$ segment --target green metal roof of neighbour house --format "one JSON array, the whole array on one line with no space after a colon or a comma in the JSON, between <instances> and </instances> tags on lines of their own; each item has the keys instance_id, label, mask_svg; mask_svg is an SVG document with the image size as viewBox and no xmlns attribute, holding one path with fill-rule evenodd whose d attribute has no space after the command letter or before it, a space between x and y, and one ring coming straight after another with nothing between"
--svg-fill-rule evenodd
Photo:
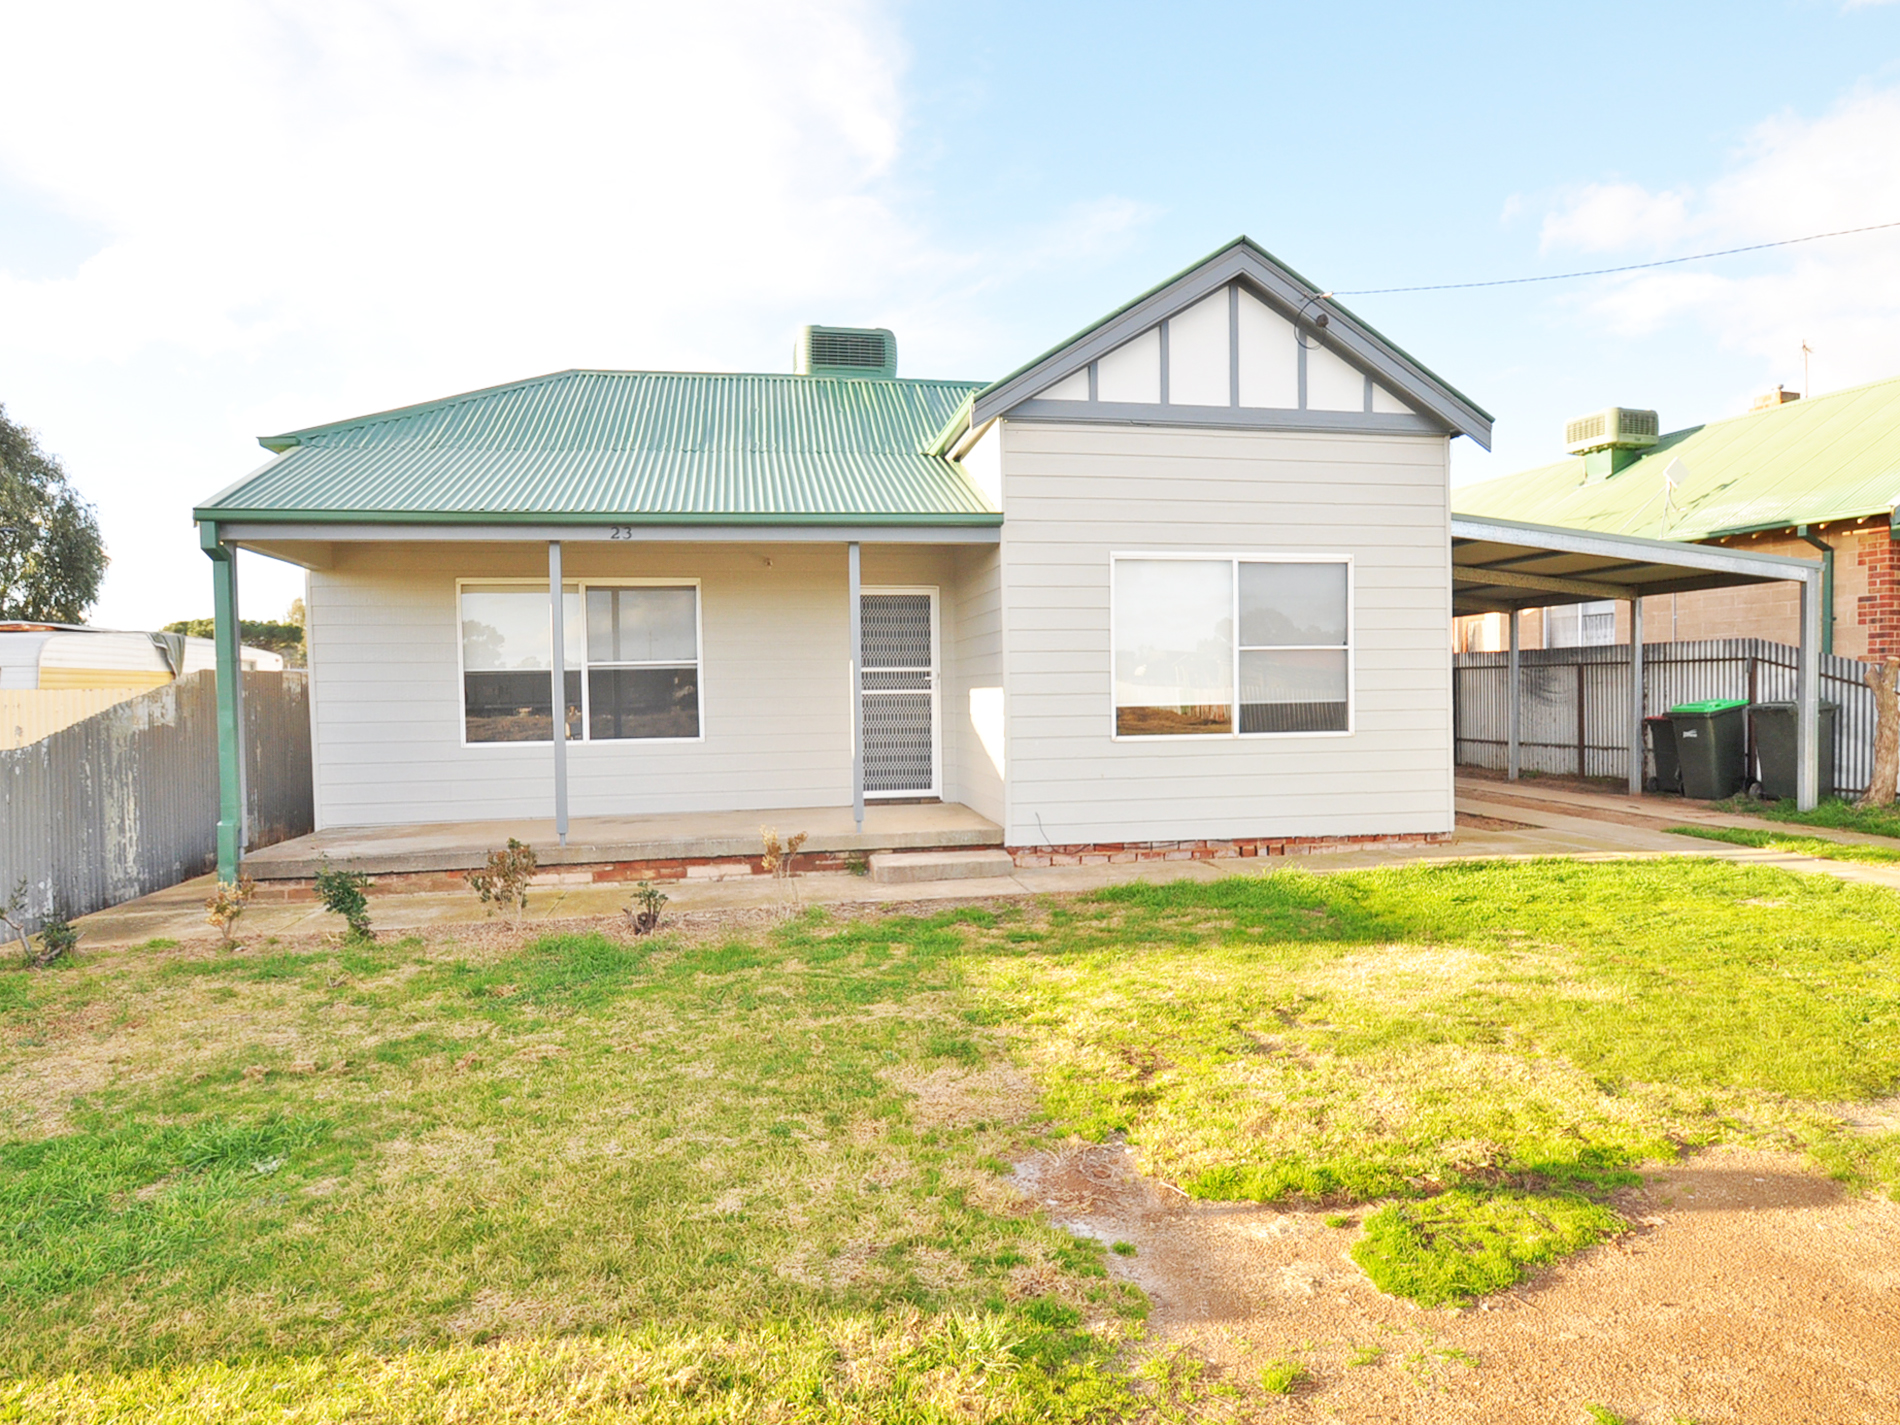
<instances>
[{"instance_id":1,"label":"green metal roof of neighbour house","mask_svg":"<svg viewBox=\"0 0 1900 1425\"><path fill-rule=\"evenodd\" d=\"M1900 377L1665 434L1656 445L1616 474L1587 482L1581 457L1452 490L1456 513L1685 542L1886 513L1900 496Z\"/></svg>"},{"instance_id":2,"label":"green metal roof of neighbour house","mask_svg":"<svg viewBox=\"0 0 1900 1425\"><path fill-rule=\"evenodd\" d=\"M278 458L198 507L195 518L212 521L507 523L730 523L995 524L1000 516L954 462L928 449L935 435L982 383L926 380L572 370L260 439Z\"/></svg>"}]
</instances>

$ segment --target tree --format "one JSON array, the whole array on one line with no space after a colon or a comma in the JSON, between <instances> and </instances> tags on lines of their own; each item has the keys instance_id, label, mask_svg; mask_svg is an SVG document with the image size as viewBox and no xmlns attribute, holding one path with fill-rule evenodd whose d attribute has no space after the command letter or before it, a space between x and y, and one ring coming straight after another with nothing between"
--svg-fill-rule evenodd
<instances>
[{"instance_id":1,"label":"tree","mask_svg":"<svg viewBox=\"0 0 1900 1425\"><path fill-rule=\"evenodd\" d=\"M303 666L303 629L300 622L240 620L241 642L247 646L279 653L284 656L288 666ZM165 625L162 631L194 637L211 638L215 637L215 620L210 617L175 621Z\"/></svg>"},{"instance_id":2,"label":"tree","mask_svg":"<svg viewBox=\"0 0 1900 1425\"><path fill-rule=\"evenodd\" d=\"M1900 659L1888 658L1863 668L1863 680L1874 694L1876 709L1876 729L1873 767L1866 791L1858 804L1863 807L1878 807L1892 805L1896 796L1896 782L1900 777Z\"/></svg>"},{"instance_id":3,"label":"tree","mask_svg":"<svg viewBox=\"0 0 1900 1425\"><path fill-rule=\"evenodd\" d=\"M0 619L78 624L96 598L108 562L94 509L71 487L58 460L42 451L29 430L8 420L4 406L0 406Z\"/></svg>"}]
</instances>

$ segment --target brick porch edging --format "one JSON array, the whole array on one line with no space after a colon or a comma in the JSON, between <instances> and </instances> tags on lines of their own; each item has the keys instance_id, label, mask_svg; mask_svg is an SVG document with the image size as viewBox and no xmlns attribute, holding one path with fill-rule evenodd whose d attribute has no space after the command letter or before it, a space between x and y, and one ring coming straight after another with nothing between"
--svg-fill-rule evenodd
<instances>
[{"instance_id":1,"label":"brick porch edging","mask_svg":"<svg viewBox=\"0 0 1900 1425\"><path fill-rule=\"evenodd\" d=\"M1017 867L1029 868L1164 861L1219 860L1316 853L1365 846L1400 848L1447 844L1451 839L1450 832L1335 836L1257 838L1233 840L1192 840L1007 847Z\"/></svg>"},{"instance_id":2,"label":"brick porch edging","mask_svg":"<svg viewBox=\"0 0 1900 1425\"><path fill-rule=\"evenodd\" d=\"M1319 853L1368 845L1396 848L1446 844L1449 832L1321 837L1294 837L1080 844L1006 847L1017 867L1028 868L1172 861L1208 861ZM766 875L762 856L653 859L550 867L538 871L531 884L538 888L622 883L736 880ZM370 894L464 891L468 887L460 870L370 874ZM823 852L797 854L791 866L794 874L850 871L875 852ZM259 880L254 895L262 903L298 903L315 901L312 879ZM959 847L903 848L908 851L966 851L979 848Z\"/></svg>"}]
</instances>

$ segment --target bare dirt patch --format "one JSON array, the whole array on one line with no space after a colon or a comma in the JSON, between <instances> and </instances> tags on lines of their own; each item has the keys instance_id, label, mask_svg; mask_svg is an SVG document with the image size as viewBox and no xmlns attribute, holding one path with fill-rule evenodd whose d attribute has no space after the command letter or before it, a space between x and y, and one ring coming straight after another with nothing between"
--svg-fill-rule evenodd
<instances>
[{"instance_id":1,"label":"bare dirt patch","mask_svg":"<svg viewBox=\"0 0 1900 1425\"><path fill-rule=\"evenodd\" d=\"M1584 1404L1598 1403L1635 1422L1890 1422L1900 1418L1900 1203L1850 1196L1788 1154L1715 1149L1651 1173L1616 1202L1633 1229L1470 1309L1428 1311L1377 1292L1347 1255L1365 1210L1344 1227L1327 1226L1328 1211L1198 1202L1140 1175L1127 1148L1107 1144L1033 1156L1020 1163L1015 1184L1068 1230L1136 1248L1134 1256L1110 1255L1110 1269L1149 1292L1158 1333L1250 1381L1273 1359L1298 1359L1312 1377L1275 1408L1284 1419L1413 1422L1530 1422L1552 1425L1584 1420Z\"/></svg>"}]
</instances>

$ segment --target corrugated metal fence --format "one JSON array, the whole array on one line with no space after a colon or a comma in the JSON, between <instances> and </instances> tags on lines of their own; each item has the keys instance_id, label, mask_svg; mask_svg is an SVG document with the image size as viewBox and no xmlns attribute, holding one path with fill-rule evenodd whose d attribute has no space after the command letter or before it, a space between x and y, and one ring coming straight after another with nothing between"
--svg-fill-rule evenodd
<instances>
[{"instance_id":1,"label":"corrugated metal fence","mask_svg":"<svg viewBox=\"0 0 1900 1425\"><path fill-rule=\"evenodd\" d=\"M1525 771L1627 779L1630 706L1628 645L1526 650L1520 653L1520 766ZM1751 701L1792 701L1795 695L1797 649L1761 638L1644 644L1644 714L1665 713L1672 705L1714 698L1745 698ZM1507 764L1508 653L1494 652L1453 656L1457 763L1504 770ZM1838 703L1835 784L1842 796L1864 791L1871 769L1875 713L1872 695L1861 680L1862 664L1853 658L1822 657L1820 698Z\"/></svg>"},{"instance_id":2,"label":"corrugated metal fence","mask_svg":"<svg viewBox=\"0 0 1900 1425\"><path fill-rule=\"evenodd\" d=\"M214 867L219 809L215 674L207 670L132 698L21 749L0 751L0 900L25 882L29 918L35 926L56 905L69 916L83 914L176 884ZM306 674L289 672L249 672L243 677L249 845L254 848L308 832L314 825Z\"/></svg>"}]
</instances>

